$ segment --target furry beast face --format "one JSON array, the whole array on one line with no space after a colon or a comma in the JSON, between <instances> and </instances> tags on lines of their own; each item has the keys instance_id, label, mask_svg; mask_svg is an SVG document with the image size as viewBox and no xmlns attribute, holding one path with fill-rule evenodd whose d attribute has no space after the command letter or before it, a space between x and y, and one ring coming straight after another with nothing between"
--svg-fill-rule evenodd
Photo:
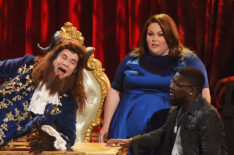
<instances>
[{"instance_id":1,"label":"furry beast face","mask_svg":"<svg viewBox=\"0 0 234 155\"><path fill-rule=\"evenodd\" d=\"M68 91L70 91L76 86L77 82L82 81L82 73L84 66L84 55L82 52L83 48L77 48L79 47L69 43L67 44L62 44L44 56L38 58L32 73L32 78L36 88L39 84L41 82L46 85L47 89L50 90L51 95L52 94L56 93L64 93Z\"/></svg>"},{"instance_id":2,"label":"furry beast face","mask_svg":"<svg viewBox=\"0 0 234 155\"><path fill-rule=\"evenodd\" d=\"M37 57L34 66L32 73L32 80L34 87L38 87L40 83L45 84L47 89L49 90L51 95L56 93L61 94L68 92L71 92L76 102L76 109L81 109L85 103L86 97L84 90L83 83L83 69L88 60L85 53L85 47L79 44L79 42L72 40L63 41L63 42L55 47L45 55L42 57Z\"/></svg>"}]
</instances>

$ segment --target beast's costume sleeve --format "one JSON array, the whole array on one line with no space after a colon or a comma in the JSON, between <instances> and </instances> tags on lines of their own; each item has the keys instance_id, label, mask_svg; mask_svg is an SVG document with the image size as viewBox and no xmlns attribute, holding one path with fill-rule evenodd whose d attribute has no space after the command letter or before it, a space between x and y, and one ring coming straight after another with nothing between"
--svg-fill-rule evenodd
<instances>
[{"instance_id":1,"label":"beast's costume sleeve","mask_svg":"<svg viewBox=\"0 0 234 155\"><path fill-rule=\"evenodd\" d=\"M76 125L75 127L76 120L76 116L75 112L67 112L62 115L61 116L55 123L56 129L67 142L67 146L65 147L69 148L73 146L76 138Z\"/></svg>"},{"instance_id":2,"label":"beast's costume sleeve","mask_svg":"<svg viewBox=\"0 0 234 155\"><path fill-rule=\"evenodd\" d=\"M71 93L68 93L70 94L66 97L62 97L60 100L63 106L61 108L61 113L47 118L45 123L42 124L44 124L54 126L55 128L60 134L67 143L66 147L69 148L73 146L76 138L76 111L74 110L75 108L75 100L74 102L72 95L71 97Z\"/></svg>"},{"instance_id":3,"label":"beast's costume sleeve","mask_svg":"<svg viewBox=\"0 0 234 155\"><path fill-rule=\"evenodd\" d=\"M5 61L0 61L0 79L6 79L13 78L19 74L18 71L19 68L26 64L31 63L29 62L34 62L34 58L36 58L32 55L26 55L20 58L4 60Z\"/></svg>"}]
</instances>

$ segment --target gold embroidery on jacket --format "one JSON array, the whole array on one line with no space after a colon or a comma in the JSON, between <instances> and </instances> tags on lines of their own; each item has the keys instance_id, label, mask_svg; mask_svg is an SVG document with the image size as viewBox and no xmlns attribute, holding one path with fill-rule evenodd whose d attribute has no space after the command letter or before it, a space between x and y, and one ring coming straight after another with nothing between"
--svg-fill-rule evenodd
<instances>
[{"instance_id":1,"label":"gold embroidery on jacket","mask_svg":"<svg viewBox=\"0 0 234 155\"><path fill-rule=\"evenodd\" d=\"M23 74L27 72L28 70L33 68L33 65L27 66L25 63L25 65L19 68L17 72L20 74Z\"/></svg>"},{"instance_id":2,"label":"gold embroidery on jacket","mask_svg":"<svg viewBox=\"0 0 234 155\"><path fill-rule=\"evenodd\" d=\"M0 93L4 96L8 95L9 98L4 98L0 103L0 107L1 109L5 109L9 107L9 106L13 106L13 104L18 104L12 102L20 101L26 96L28 96L28 92L34 89L34 86L32 85L32 81L29 75L24 76L26 80L25 84L23 84L18 76L14 78L7 82L3 83L1 89L0 88ZM4 144L4 137L6 137L5 132L6 131L8 131L8 125L7 123L11 121L15 121L17 126L17 130L20 131L22 128L22 126L20 126L20 122L26 119L29 115L27 110L28 108L29 103L27 101L24 103L22 103L24 113L20 113L20 110L17 108L10 112L5 114L7 116L3 119L3 123L0 126L0 145ZM23 74L27 72L32 66L27 69L26 65L25 65L17 70L19 74ZM14 93L18 94L13 96L12 95L12 99L10 95ZM24 91L22 92L19 94L20 91Z\"/></svg>"},{"instance_id":3,"label":"gold embroidery on jacket","mask_svg":"<svg viewBox=\"0 0 234 155\"><path fill-rule=\"evenodd\" d=\"M50 112L51 115L56 115L62 112L61 111L58 107L59 106L55 105Z\"/></svg>"},{"instance_id":4,"label":"gold embroidery on jacket","mask_svg":"<svg viewBox=\"0 0 234 155\"><path fill-rule=\"evenodd\" d=\"M3 129L7 131L8 131L7 126L7 124L5 123L3 124L1 124L0 133L0 144L1 146L4 142L3 137L5 137L5 135Z\"/></svg>"},{"instance_id":5,"label":"gold embroidery on jacket","mask_svg":"<svg viewBox=\"0 0 234 155\"><path fill-rule=\"evenodd\" d=\"M17 131L19 131L23 128L18 124L15 124L17 125Z\"/></svg>"},{"instance_id":6,"label":"gold embroidery on jacket","mask_svg":"<svg viewBox=\"0 0 234 155\"><path fill-rule=\"evenodd\" d=\"M34 90L35 88L32 84L32 80L30 76L31 75L25 75L25 83L21 82L19 77L18 76L14 78L9 81L4 83L0 89L0 95L4 96L8 95L9 98L4 98L2 102L0 102L0 109L7 108L10 106L13 106L13 104L18 104L14 102L21 101L24 97L28 96L29 92ZM0 144L1 146L4 142L4 137L6 137L4 130L8 132L8 125L7 123L11 121L15 121L17 126L17 130L19 131L24 127L20 126L20 122L30 117L28 110L27 112L29 104L28 101L23 102L25 103L21 103L23 107L24 112L20 113L21 110L17 108L10 112L5 114L6 116L3 120L4 123L0 125ZM60 113L61 113L60 107L63 106L61 102L62 101L59 101L59 106L54 106L50 113L52 115L56 115ZM19 74L24 74L34 67L32 65L27 68L27 66L25 65L17 70ZM64 97L68 97L67 93L59 96L60 100ZM17 94L11 97L11 93L12 94L15 93Z\"/></svg>"},{"instance_id":7,"label":"gold embroidery on jacket","mask_svg":"<svg viewBox=\"0 0 234 155\"><path fill-rule=\"evenodd\" d=\"M4 101L5 101L4 99L1 103L0 101L0 109L4 109L9 107L8 106Z\"/></svg>"}]
</instances>

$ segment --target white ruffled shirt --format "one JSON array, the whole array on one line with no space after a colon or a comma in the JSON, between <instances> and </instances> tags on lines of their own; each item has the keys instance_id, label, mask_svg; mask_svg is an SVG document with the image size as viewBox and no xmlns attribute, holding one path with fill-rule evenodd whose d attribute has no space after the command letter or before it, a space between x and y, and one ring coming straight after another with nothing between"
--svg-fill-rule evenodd
<instances>
[{"instance_id":1,"label":"white ruffled shirt","mask_svg":"<svg viewBox=\"0 0 234 155\"><path fill-rule=\"evenodd\" d=\"M32 97L31 101L29 105L28 111L30 111L34 113L35 114L44 114L45 108L47 104L59 105L59 97L57 93L53 94L55 95L50 95L49 92L50 91L46 89L46 85L44 83L43 86L41 81L39 85L37 88L36 88Z\"/></svg>"}]
</instances>

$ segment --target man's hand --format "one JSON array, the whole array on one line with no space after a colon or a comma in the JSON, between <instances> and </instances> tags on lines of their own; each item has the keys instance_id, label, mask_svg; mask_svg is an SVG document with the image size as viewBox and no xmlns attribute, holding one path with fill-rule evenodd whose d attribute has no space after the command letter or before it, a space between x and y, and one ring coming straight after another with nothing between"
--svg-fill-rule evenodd
<instances>
[{"instance_id":1,"label":"man's hand","mask_svg":"<svg viewBox=\"0 0 234 155\"><path fill-rule=\"evenodd\" d=\"M131 139L111 139L107 141L107 146L122 146L126 148L129 148L131 143Z\"/></svg>"}]
</instances>

